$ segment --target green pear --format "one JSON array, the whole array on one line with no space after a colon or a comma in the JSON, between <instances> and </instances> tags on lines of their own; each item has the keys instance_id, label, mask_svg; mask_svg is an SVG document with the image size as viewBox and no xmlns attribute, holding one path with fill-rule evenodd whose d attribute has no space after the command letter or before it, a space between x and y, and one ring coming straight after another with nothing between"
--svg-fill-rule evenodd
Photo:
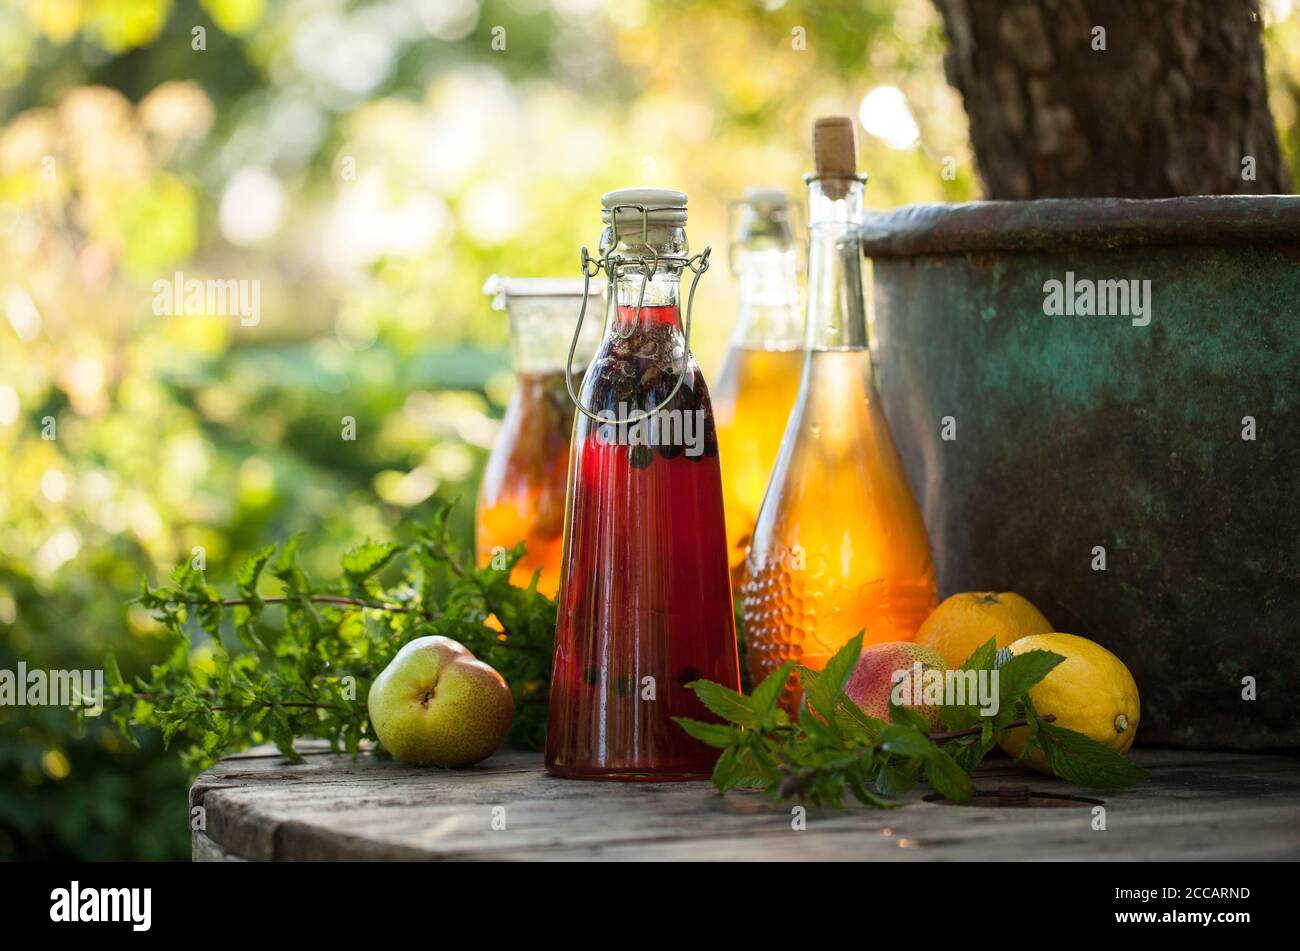
<instances>
[{"instance_id":1,"label":"green pear","mask_svg":"<svg viewBox=\"0 0 1300 951\"><path fill-rule=\"evenodd\" d=\"M405 763L422 766L459 767L475 764L492 754L503 743L513 719L514 707L510 689L498 672L478 659L460 643L442 636L426 636L412 640L404 646L373 682L368 695L369 716L375 735L392 756Z\"/></svg>"}]
</instances>

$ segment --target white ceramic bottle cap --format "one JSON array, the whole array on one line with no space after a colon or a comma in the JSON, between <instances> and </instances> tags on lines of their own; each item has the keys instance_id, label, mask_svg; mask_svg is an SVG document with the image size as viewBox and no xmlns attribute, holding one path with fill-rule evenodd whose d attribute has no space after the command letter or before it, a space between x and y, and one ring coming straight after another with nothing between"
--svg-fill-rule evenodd
<instances>
[{"instance_id":1,"label":"white ceramic bottle cap","mask_svg":"<svg viewBox=\"0 0 1300 951\"><path fill-rule=\"evenodd\" d=\"M630 228L640 229L642 221L641 212L635 208L619 206L644 206L647 223L657 225L685 225L687 218L687 195L683 192L670 189L636 187L615 190L602 195L602 222L610 224L614 207L620 207L618 214L620 232L626 233Z\"/></svg>"}]
</instances>

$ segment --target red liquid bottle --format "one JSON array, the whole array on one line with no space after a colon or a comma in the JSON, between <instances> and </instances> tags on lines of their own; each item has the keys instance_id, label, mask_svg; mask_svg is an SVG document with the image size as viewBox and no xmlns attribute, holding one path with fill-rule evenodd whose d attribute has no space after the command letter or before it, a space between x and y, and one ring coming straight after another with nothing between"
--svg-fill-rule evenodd
<instances>
[{"instance_id":1,"label":"red liquid bottle","mask_svg":"<svg viewBox=\"0 0 1300 951\"><path fill-rule=\"evenodd\" d=\"M678 300L679 278L684 267L699 275L707 268L708 252L689 258L684 230L686 195L661 189L628 189L605 194L600 262L590 262L584 249L584 272L603 265L612 282L605 338L583 379L571 450L559 606L545 758L550 773L571 778L626 780L704 779L710 776L719 752L691 738L671 719L676 716L714 720L687 684L705 678L738 690L739 676L716 432L707 387L689 348L690 303L683 326Z\"/></svg>"}]
</instances>

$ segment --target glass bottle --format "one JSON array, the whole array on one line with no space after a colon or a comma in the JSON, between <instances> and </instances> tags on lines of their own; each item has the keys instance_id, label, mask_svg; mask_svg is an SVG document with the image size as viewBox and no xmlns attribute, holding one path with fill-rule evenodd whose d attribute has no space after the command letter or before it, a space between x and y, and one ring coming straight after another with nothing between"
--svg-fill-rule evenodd
<instances>
[{"instance_id":1,"label":"glass bottle","mask_svg":"<svg viewBox=\"0 0 1300 951\"><path fill-rule=\"evenodd\" d=\"M546 766L551 773L570 778L630 780L700 779L709 777L719 752L692 739L672 719L675 715L714 720L687 685L702 677L738 690L739 676L716 434L707 386L688 345L694 284L707 267L709 250L689 258L685 231L686 195L662 189L625 189L603 195L601 258L593 262L583 248L584 275L603 267L611 281L605 335L574 400L579 406L571 454L563 563L547 734ZM679 311L679 280L684 268L694 272L684 326Z\"/></svg>"},{"instance_id":2,"label":"glass bottle","mask_svg":"<svg viewBox=\"0 0 1300 951\"><path fill-rule=\"evenodd\" d=\"M865 177L853 172L850 130L848 173L807 175L810 227L806 349L800 387L749 550L743 605L749 669L756 681L790 658L819 670L847 640L865 628L864 644L910 640L936 602L936 589L928 537L875 390L867 335L861 271L862 197Z\"/></svg>"},{"instance_id":3,"label":"glass bottle","mask_svg":"<svg viewBox=\"0 0 1300 951\"><path fill-rule=\"evenodd\" d=\"M723 486L733 583L739 586L749 542L798 388L803 360L803 316L799 308L797 276L798 252L790 220L791 207L785 191L750 189L743 201L733 203L737 221L730 268L740 279L740 309L713 398L722 463Z\"/></svg>"},{"instance_id":4,"label":"glass bottle","mask_svg":"<svg viewBox=\"0 0 1300 951\"><path fill-rule=\"evenodd\" d=\"M525 587L538 571L538 591L554 598L559 582L569 449L575 410L566 390L564 369L573 323L582 301L582 282L574 279L502 277L494 274L483 287L493 298L493 308L507 311L515 383L485 467L476 505L476 552L479 565L487 565L495 553L523 542L527 551L511 572L512 583ZM598 333L587 333L579 343L578 368L583 367L599 340Z\"/></svg>"}]
</instances>

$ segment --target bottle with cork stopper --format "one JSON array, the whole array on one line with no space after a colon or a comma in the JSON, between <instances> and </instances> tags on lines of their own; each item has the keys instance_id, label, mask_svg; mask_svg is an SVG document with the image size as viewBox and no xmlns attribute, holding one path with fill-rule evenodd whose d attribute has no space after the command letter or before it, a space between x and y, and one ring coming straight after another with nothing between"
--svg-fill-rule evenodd
<instances>
[{"instance_id":1,"label":"bottle with cork stopper","mask_svg":"<svg viewBox=\"0 0 1300 951\"><path fill-rule=\"evenodd\" d=\"M861 246L865 176L857 172L853 121L844 115L817 119L812 135L816 172L806 176L809 214L808 284L804 356L800 388L750 543L742 592L748 663L755 683L789 659L818 670L858 631L866 629L865 644L910 640L937 600L929 540L874 386L863 291ZM790 687L784 700L792 704L796 693Z\"/></svg>"}]
</instances>

